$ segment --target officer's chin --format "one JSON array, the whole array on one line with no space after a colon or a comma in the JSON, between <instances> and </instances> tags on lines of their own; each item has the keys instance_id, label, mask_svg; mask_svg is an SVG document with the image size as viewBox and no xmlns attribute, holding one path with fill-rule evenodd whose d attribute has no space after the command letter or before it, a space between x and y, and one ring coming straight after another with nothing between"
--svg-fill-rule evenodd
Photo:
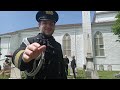
<instances>
[{"instance_id":1,"label":"officer's chin","mask_svg":"<svg viewBox=\"0 0 120 90\"><path fill-rule=\"evenodd\" d=\"M52 36L53 33L43 33L47 36Z\"/></svg>"}]
</instances>

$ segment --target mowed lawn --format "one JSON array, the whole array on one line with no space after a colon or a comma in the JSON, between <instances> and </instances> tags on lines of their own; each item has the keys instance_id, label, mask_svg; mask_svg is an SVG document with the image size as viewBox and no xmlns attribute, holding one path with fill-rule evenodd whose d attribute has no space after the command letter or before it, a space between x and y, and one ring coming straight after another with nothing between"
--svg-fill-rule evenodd
<instances>
[{"instance_id":1,"label":"mowed lawn","mask_svg":"<svg viewBox=\"0 0 120 90\"><path fill-rule=\"evenodd\" d=\"M120 77L118 78L114 76L120 72L120 71L97 71L99 76L99 79L120 79ZM83 70L77 70L77 78L75 79L87 79L85 73L85 71ZM69 72L68 79L73 79L73 75L70 75L70 69Z\"/></svg>"},{"instance_id":2,"label":"mowed lawn","mask_svg":"<svg viewBox=\"0 0 120 90\"><path fill-rule=\"evenodd\" d=\"M114 76L120 72L120 71L98 71L99 77L101 79L120 79L120 77L118 78Z\"/></svg>"},{"instance_id":3,"label":"mowed lawn","mask_svg":"<svg viewBox=\"0 0 120 90\"><path fill-rule=\"evenodd\" d=\"M99 76L99 79L120 79L120 77L118 78L114 76L120 72L120 71L97 71ZM87 79L85 73L85 71L83 70L77 70L77 78L75 79ZM1 74L0 77L0 79L7 79L11 76L9 75L5 75ZM68 71L68 79L74 79L73 76L74 75L70 75L70 68Z\"/></svg>"}]
</instances>

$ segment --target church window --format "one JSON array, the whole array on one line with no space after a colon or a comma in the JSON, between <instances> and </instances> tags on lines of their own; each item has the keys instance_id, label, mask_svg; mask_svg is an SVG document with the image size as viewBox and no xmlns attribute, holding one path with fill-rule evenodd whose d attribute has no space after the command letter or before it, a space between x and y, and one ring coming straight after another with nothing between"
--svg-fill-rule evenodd
<instances>
[{"instance_id":1,"label":"church window","mask_svg":"<svg viewBox=\"0 0 120 90\"><path fill-rule=\"evenodd\" d=\"M96 32L94 39L94 43L95 45L94 44L95 48L95 56L104 56L104 49L103 38L102 33L98 31L99 32Z\"/></svg>"},{"instance_id":2,"label":"church window","mask_svg":"<svg viewBox=\"0 0 120 90\"><path fill-rule=\"evenodd\" d=\"M66 33L63 37L63 55L71 56L71 40L70 35Z\"/></svg>"}]
</instances>

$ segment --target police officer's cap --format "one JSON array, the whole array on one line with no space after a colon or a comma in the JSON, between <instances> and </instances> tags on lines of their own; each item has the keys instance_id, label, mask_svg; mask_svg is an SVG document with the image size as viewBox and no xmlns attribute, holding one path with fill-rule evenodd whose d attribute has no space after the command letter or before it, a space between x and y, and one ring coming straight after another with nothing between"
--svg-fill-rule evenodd
<instances>
[{"instance_id":1,"label":"police officer's cap","mask_svg":"<svg viewBox=\"0 0 120 90\"><path fill-rule=\"evenodd\" d=\"M52 11L38 11L36 15L36 19L38 23L39 22L42 20L52 20L56 23L57 22L59 17L57 13L58 12Z\"/></svg>"}]
</instances>

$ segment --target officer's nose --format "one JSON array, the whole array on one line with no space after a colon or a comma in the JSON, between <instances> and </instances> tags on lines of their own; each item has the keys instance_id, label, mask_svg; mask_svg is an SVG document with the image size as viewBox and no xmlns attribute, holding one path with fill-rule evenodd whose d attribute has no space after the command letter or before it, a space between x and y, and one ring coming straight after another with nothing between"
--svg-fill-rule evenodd
<instances>
[{"instance_id":1,"label":"officer's nose","mask_svg":"<svg viewBox=\"0 0 120 90\"><path fill-rule=\"evenodd\" d=\"M49 28L52 26L49 24L46 25L48 29Z\"/></svg>"},{"instance_id":2,"label":"officer's nose","mask_svg":"<svg viewBox=\"0 0 120 90\"><path fill-rule=\"evenodd\" d=\"M50 25L52 24L47 24L46 27L49 31L50 30L54 27Z\"/></svg>"}]
</instances>

